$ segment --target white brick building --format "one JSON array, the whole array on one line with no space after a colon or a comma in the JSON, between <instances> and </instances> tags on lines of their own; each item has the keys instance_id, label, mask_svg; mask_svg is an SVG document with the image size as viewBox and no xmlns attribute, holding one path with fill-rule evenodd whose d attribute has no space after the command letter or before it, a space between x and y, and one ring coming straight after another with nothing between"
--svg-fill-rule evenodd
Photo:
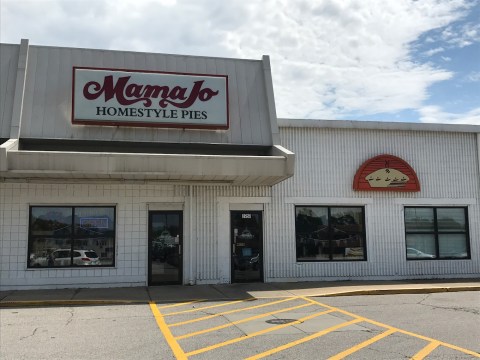
<instances>
[{"instance_id":1,"label":"white brick building","mask_svg":"<svg viewBox=\"0 0 480 360\"><path fill-rule=\"evenodd\" d=\"M34 46L23 40L20 45L0 44L0 289L154 285L166 283L194 284L263 281L436 278L464 278L480 276L480 126L276 119L268 57L260 61ZM419 190L406 191L417 175ZM147 100L170 102L155 109ZM117 109L111 117L98 107ZM134 85L120 89L121 78ZM354 178L365 186L354 190Z\"/></svg>"}]
</instances>

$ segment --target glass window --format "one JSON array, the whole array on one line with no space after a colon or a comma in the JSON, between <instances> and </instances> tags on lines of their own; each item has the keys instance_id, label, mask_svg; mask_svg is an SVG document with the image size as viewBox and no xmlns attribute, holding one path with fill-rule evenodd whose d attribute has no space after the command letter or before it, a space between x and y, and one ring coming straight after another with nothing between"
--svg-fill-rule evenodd
<instances>
[{"instance_id":1,"label":"glass window","mask_svg":"<svg viewBox=\"0 0 480 360\"><path fill-rule=\"evenodd\" d=\"M30 219L30 235L35 236L43 236L56 237L69 236L72 231L72 208L66 207L32 207Z\"/></svg>"},{"instance_id":2,"label":"glass window","mask_svg":"<svg viewBox=\"0 0 480 360\"><path fill-rule=\"evenodd\" d=\"M435 236L431 234L407 234L406 238L407 248L407 257L410 259L428 259L435 258L435 252L436 254L435 245Z\"/></svg>"},{"instance_id":3,"label":"glass window","mask_svg":"<svg viewBox=\"0 0 480 360\"><path fill-rule=\"evenodd\" d=\"M422 232L429 232L434 231L434 213L432 208L405 208L405 226L407 231Z\"/></svg>"},{"instance_id":4,"label":"glass window","mask_svg":"<svg viewBox=\"0 0 480 360\"><path fill-rule=\"evenodd\" d=\"M30 208L29 247L28 267L67 267L98 266L114 266L115 234L115 207L101 207L33 206Z\"/></svg>"},{"instance_id":5,"label":"glass window","mask_svg":"<svg viewBox=\"0 0 480 360\"><path fill-rule=\"evenodd\" d=\"M468 229L467 218L467 208L463 207L405 207L405 214L406 244L406 255L408 260L429 259L466 259L470 258Z\"/></svg>"},{"instance_id":6,"label":"glass window","mask_svg":"<svg viewBox=\"0 0 480 360\"><path fill-rule=\"evenodd\" d=\"M447 258L468 258L468 249L467 245L466 234L439 234L438 236L440 257Z\"/></svg>"},{"instance_id":7,"label":"glass window","mask_svg":"<svg viewBox=\"0 0 480 360\"><path fill-rule=\"evenodd\" d=\"M114 266L114 262L115 216L115 209L112 207L77 207L75 210L75 230L76 238L75 242L77 247L90 251L98 256L84 256L87 258L99 258L102 265Z\"/></svg>"},{"instance_id":8,"label":"glass window","mask_svg":"<svg viewBox=\"0 0 480 360\"><path fill-rule=\"evenodd\" d=\"M296 206L296 251L297 261L331 261L366 260L365 236L364 221L364 207L338 207L316 206Z\"/></svg>"},{"instance_id":9,"label":"glass window","mask_svg":"<svg viewBox=\"0 0 480 360\"><path fill-rule=\"evenodd\" d=\"M465 232L466 230L466 224L465 209L461 208L450 208L448 209L442 208L437 209L437 214L438 230L444 232L456 232L460 231Z\"/></svg>"}]
</instances>

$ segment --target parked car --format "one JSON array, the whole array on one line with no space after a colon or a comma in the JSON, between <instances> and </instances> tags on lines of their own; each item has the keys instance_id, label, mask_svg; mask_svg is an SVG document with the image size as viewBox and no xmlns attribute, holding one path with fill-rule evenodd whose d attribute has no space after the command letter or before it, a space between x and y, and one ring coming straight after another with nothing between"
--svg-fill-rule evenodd
<instances>
[{"instance_id":1,"label":"parked car","mask_svg":"<svg viewBox=\"0 0 480 360\"><path fill-rule=\"evenodd\" d=\"M428 254L414 248L408 247L407 250L407 258L410 259L431 259L436 258L436 256L432 254Z\"/></svg>"},{"instance_id":2,"label":"parked car","mask_svg":"<svg viewBox=\"0 0 480 360\"><path fill-rule=\"evenodd\" d=\"M59 266L71 266L71 249L58 249L48 254L42 254L42 256L35 256L31 257L30 262L30 266L36 267ZM73 265L81 266L85 266L100 265L100 260L97 254L94 250L73 250Z\"/></svg>"},{"instance_id":3,"label":"parked car","mask_svg":"<svg viewBox=\"0 0 480 360\"><path fill-rule=\"evenodd\" d=\"M30 266L33 267L44 267L48 265L48 256L49 252L45 251L43 251L39 253L34 253L30 255Z\"/></svg>"}]
</instances>

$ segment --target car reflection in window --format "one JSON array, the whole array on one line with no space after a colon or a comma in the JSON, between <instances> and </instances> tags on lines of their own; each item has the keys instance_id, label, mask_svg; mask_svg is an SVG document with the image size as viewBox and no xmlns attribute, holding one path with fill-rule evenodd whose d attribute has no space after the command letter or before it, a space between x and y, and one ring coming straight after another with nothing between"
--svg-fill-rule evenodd
<instances>
[{"instance_id":1,"label":"car reflection in window","mask_svg":"<svg viewBox=\"0 0 480 360\"><path fill-rule=\"evenodd\" d=\"M410 259L434 259L436 256L432 254L425 253L421 251L414 248L407 248L407 258Z\"/></svg>"},{"instance_id":2,"label":"car reflection in window","mask_svg":"<svg viewBox=\"0 0 480 360\"><path fill-rule=\"evenodd\" d=\"M70 249L58 249L54 251L49 253L43 253L38 256L32 255L30 259L30 267L41 267L64 266L68 266L72 265L72 254ZM74 250L73 255L73 265L82 266L87 266L100 265L100 260L97 254L94 250Z\"/></svg>"}]
</instances>

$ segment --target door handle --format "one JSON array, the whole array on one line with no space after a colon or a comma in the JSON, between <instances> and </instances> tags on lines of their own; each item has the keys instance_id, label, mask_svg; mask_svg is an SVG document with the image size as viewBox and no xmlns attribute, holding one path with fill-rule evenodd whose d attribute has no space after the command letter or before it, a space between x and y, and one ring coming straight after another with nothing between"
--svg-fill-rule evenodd
<instances>
[{"instance_id":1,"label":"door handle","mask_svg":"<svg viewBox=\"0 0 480 360\"><path fill-rule=\"evenodd\" d=\"M182 253L182 251L181 246L183 245L178 245L179 253L180 256Z\"/></svg>"},{"instance_id":2,"label":"door handle","mask_svg":"<svg viewBox=\"0 0 480 360\"><path fill-rule=\"evenodd\" d=\"M234 255L235 251L235 244L232 244L232 252Z\"/></svg>"}]
</instances>

